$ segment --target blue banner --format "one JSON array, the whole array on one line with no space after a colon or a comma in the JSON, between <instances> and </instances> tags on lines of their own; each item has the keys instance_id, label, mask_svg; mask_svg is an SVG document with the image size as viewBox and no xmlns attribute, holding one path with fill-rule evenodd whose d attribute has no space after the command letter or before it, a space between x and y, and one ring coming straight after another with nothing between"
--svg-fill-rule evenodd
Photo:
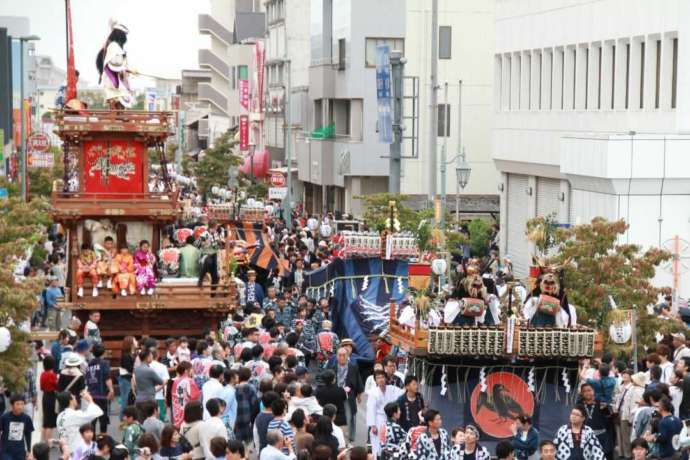
<instances>
[{"instance_id":1,"label":"blue banner","mask_svg":"<svg viewBox=\"0 0 690 460\"><path fill-rule=\"evenodd\" d=\"M390 54L390 48L388 44L377 45L376 56L376 82L377 88L378 126L379 142L389 144L393 142L392 121L391 81Z\"/></svg>"}]
</instances>

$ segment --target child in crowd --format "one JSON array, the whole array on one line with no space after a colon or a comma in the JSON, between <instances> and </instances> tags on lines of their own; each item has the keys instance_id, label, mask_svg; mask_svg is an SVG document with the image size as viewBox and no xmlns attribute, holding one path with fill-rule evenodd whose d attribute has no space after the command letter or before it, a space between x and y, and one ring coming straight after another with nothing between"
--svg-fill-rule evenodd
<instances>
[{"instance_id":1,"label":"child in crowd","mask_svg":"<svg viewBox=\"0 0 690 460\"><path fill-rule=\"evenodd\" d=\"M71 460L81 460L85 458L89 458L89 456L95 454L97 448L96 443L94 440L94 427L90 424L84 424L78 429L81 436L81 440L77 447L72 454Z\"/></svg>"},{"instance_id":2,"label":"child in crowd","mask_svg":"<svg viewBox=\"0 0 690 460\"><path fill-rule=\"evenodd\" d=\"M137 419L137 409L133 406L128 406L123 413L123 444L130 452L134 452L138 445L139 439L143 433L143 429Z\"/></svg>"}]
</instances>

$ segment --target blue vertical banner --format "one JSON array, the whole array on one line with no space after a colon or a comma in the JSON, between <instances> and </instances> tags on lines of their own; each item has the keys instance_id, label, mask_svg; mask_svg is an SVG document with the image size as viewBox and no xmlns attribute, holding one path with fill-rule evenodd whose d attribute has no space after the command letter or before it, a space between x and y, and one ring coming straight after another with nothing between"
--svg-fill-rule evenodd
<instances>
[{"instance_id":1,"label":"blue vertical banner","mask_svg":"<svg viewBox=\"0 0 690 460\"><path fill-rule=\"evenodd\" d=\"M390 46L386 44L377 45L376 54L376 74L377 96L378 129L379 137L379 142L389 144L393 143L392 118L391 81L390 52Z\"/></svg>"}]
</instances>

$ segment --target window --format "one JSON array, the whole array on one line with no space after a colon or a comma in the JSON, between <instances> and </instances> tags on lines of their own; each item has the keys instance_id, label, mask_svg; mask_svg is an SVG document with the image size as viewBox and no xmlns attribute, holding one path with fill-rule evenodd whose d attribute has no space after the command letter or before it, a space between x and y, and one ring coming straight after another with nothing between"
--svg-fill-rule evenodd
<instances>
[{"instance_id":1,"label":"window","mask_svg":"<svg viewBox=\"0 0 690 460\"><path fill-rule=\"evenodd\" d=\"M585 88L584 103L584 107L586 111L588 109L589 85L589 59L590 51L589 47L585 49L585 75L584 82Z\"/></svg>"},{"instance_id":2,"label":"window","mask_svg":"<svg viewBox=\"0 0 690 460\"><path fill-rule=\"evenodd\" d=\"M655 93L655 107L657 110L660 106L660 81L661 59L661 40L656 40L656 73L655 78L656 76Z\"/></svg>"},{"instance_id":3,"label":"window","mask_svg":"<svg viewBox=\"0 0 690 460\"><path fill-rule=\"evenodd\" d=\"M237 66L238 80L248 80L249 78L248 70L248 66L244 65Z\"/></svg>"},{"instance_id":4,"label":"window","mask_svg":"<svg viewBox=\"0 0 690 460\"><path fill-rule=\"evenodd\" d=\"M597 100L597 109L601 109L601 100L602 78L602 65L603 47L599 45L598 50L598 77Z\"/></svg>"},{"instance_id":5,"label":"window","mask_svg":"<svg viewBox=\"0 0 690 460\"><path fill-rule=\"evenodd\" d=\"M365 65L368 67L376 67L376 49L378 45L387 44L389 45L391 51L396 50L401 51L404 57L404 38L365 38Z\"/></svg>"},{"instance_id":6,"label":"window","mask_svg":"<svg viewBox=\"0 0 690 460\"><path fill-rule=\"evenodd\" d=\"M611 86L611 109L614 109L615 95L615 88L616 66L615 64L616 60L616 45L612 45L611 64L612 71Z\"/></svg>"},{"instance_id":7,"label":"window","mask_svg":"<svg viewBox=\"0 0 690 460\"><path fill-rule=\"evenodd\" d=\"M438 129L437 135L440 137L450 137L450 104L438 104Z\"/></svg>"},{"instance_id":8,"label":"window","mask_svg":"<svg viewBox=\"0 0 690 460\"><path fill-rule=\"evenodd\" d=\"M630 44L626 44L626 57L625 80L625 108L628 109L629 107L629 81L630 59Z\"/></svg>"},{"instance_id":9,"label":"window","mask_svg":"<svg viewBox=\"0 0 690 460\"><path fill-rule=\"evenodd\" d=\"M451 26L439 26L439 59L451 59L452 40L452 30Z\"/></svg>"},{"instance_id":10,"label":"window","mask_svg":"<svg viewBox=\"0 0 690 460\"><path fill-rule=\"evenodd\" d=\"M640 44L640 76L639 99L639 107L641 110L644 106L644 77L645 71L644 73L645 65L645 43L643 40Z\"/></svg>"},{"instance_id":11,"label":"window","mask_svg":"<svg viewBox=\"0 0 690 460\"><path fill-rule=\"evenodd\" d=\"M341 38L339 39L338 40L338 70L345 70L346 54L346 40L345 38Z\"/></svg>"},{"instance_id":12,"label":"window","mask_svg":"<svg viewBox=\"0 0 690 460\"><path fill-rule=\"evenodd\" d=\"M678 38L674 38L673 41L672 71L672 75L671 102L671 108L676 108L677 88L677 74L678 52Z\"/></svg>"}]
</instances>

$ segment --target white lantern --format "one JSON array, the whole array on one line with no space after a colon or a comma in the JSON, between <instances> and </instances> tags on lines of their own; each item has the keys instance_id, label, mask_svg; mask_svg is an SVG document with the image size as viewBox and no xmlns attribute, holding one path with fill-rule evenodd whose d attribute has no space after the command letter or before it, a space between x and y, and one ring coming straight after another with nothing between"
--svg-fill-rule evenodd
<instances>
[{"instance_id":1,"label":"white lantern","mask_svg":"<svg viewBox=\"0 0 690 460\"><path fill-rule=\"evenodd\" d=\"M0 327L0 353L2 353L6 351L9 347L11 343L11 335L9 329L5 327Z\"/></svg>"},{"instance_id":2,"label":"white lantern","mask_svg":"<svg viewBox=\"0 0 690 460\"><path fill-rule=\"evenodd\" d=\"M441 275L445 273L447 268L447 264L445 259L435 259L434 261L433 259L431 266L433 273L437 275Z\"/></svg>"},{"instance_id":3,"label":"white lantern","mask_svg":"<svg viewBox=\"0 0 690 460\"><path fill-rule=\"evenodd\" d=\"M632 336L632 325L627 321L609 325L609 335L614 343L619 344L623 344L628 343Z\"/></svg>"}]
</instances>

